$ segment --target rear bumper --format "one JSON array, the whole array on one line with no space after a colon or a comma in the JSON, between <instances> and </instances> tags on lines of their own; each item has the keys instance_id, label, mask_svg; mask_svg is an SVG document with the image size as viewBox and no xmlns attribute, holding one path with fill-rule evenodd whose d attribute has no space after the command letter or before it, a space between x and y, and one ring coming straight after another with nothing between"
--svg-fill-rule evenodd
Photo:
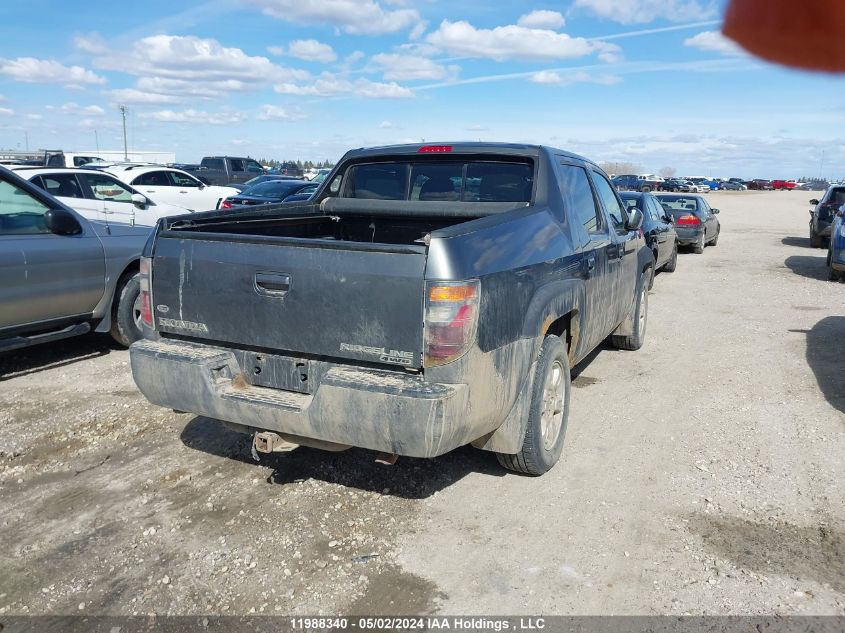
<instances>
[{"instance_id":1,"label":"rear bumper","mask_svg":"<svg viewBox=\"0 0 845 633\"><path fill-rule=\"evenodd\" d=\"M692 245L698 243L702 235L706 232L703 226L696 228L680 228L676 226L675 229L677 236L677 241L679 245Z\"/></svg>"},{"instance_id":2,"label":"rear bumper","mask_svg":"<svg viewBox=\"0 0 845 633\"><path fill-rule=\"evenodd\" d=\"M130 356L133 376L141 392L154 404L207 416L258 430L267 430L299 437L415 457L435 457L468 442L463 424L467 409L467 386L463 384L441 384L425 382L415 375L338 365L332 366L322 377L319 385L312 394L252 386L247 383L234 353L223 348L163 340L144 340L131 345Z\"/></svg>"}]
</instances>

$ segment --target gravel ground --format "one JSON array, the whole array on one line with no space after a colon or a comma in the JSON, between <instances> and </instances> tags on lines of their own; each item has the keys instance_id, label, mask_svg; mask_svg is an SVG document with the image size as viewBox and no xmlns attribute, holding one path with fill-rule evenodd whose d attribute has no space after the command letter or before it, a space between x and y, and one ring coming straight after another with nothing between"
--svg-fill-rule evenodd
<instances>
[{"instance_id":1,"label":"gravel ground","mask_svg":"<svg viewBox=\"0 0 845 633\"><path fill-rule=\"evenodd\" d=\"M717 247L681 255L676 273L659 275L652 293L646 346L636 354L603 348L578 370L563 462L539 480L503 472L490 454L464 448L435 460L400 459L392 468L374 463L372 453L357 449L334 455L303 449L254 462L244 439L212 420L153 407L134 389L126 353L96 335L0 357L0 614L291 614L296 613L795 614L845 614L845 504L843 500L845 405L841 350L845 329L845 285L824 281L824 251L808 248L806 192L741 192L709 195L712 205L721 208L722 235Z\"/></svg>"}]
</instances>

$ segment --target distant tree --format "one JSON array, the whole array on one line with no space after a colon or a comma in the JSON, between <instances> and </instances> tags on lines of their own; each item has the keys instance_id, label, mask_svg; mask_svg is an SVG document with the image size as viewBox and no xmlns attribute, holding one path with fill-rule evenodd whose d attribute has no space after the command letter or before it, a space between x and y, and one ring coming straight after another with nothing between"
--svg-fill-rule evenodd
<instances>
[{"instance_id":1,"label":"distant tree","mask_svg":"<svg viewBox=\"0 0 845 633\"><path fill-rule=\"evenodd\" d=\"M600 167L606 172L613 175L634 174L639 174L642 168L641 165L630 162L623 161L615 162L607 161L599 164Z\"/></svg>"},{"instance_id":2,"label":"distant tree","mask_svg":"<svg viewBox=\"0 0 845 633\"><path fill-rule=\"evenodd\" d=\"M671 179L676 175L677 171L674 167L667 166L660 169L659 174L662 178L667 179Z\"/></svg>"}]
</instances>

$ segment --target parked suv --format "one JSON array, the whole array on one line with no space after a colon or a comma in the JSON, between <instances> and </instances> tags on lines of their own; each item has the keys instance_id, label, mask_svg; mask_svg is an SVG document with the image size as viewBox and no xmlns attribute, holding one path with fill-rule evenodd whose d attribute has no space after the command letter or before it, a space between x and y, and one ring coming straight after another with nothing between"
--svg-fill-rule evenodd
<instances>
[{"instance_id":1,"label":"parked suv","mask_svg":"<svg viewBox=\"0 0 845 633\"><path fill-rule=\"evenodd\" d=\"M661 180L643 177L635 175L620 175L613 178L612 182L615 187L620 190L626 190L647 192L658 190L664 181Z\"/></svg>"},{"instance_id":2,"label":"parked suv","mask_svg":"<svg viewBox=\"0 0 845 633\"><path fill-rule=\"evenodd\" d=\"M0 286L0 352L96 331L109 332L121 344L128 345L140 337L140 257L143 246L150 233L150 228L125 226L121 231L112 231L103 223L90 221L38 187L10 171L0 168L0 264L3 268Z\"/></svg>"},{"instance_id":3,"label":"parked suv","mask_svg":"<svg viewBox=\"0 0 845 633\"><path fill-rule=\"evenodd\" d=\"M152 403L227 421L232 428L252 436L255 450L264 453L307 445L336 451L355 446L383 452L392 461L399 455L433 457L468 444L496 453L502 466L536 476L550 469L560 457L569 414L570 368L608 338L619 348L637 350L644 343L653 255L642 238L642 212L627 209L601 168L585 158L554 148L516 144L450 143L438 145L406 145L349 151L310 201L244 208L231 215L222 210L163 221L145 251L145 339L130 348L135 383Z\"/></svg>"},{"instance_id":4,"label":"parked suv","mask_svg":"<svg viewBox=\"0 0 845 633\"><path fill-rule=\"evenodd\" d=\"M809 234L811 248L822 248L826 246L831 234L831 227L836 213L845 202L845 186L830 186L821 199L811 199L810 204L816 205L810 212Z\"/></svg>"}]
</instances>

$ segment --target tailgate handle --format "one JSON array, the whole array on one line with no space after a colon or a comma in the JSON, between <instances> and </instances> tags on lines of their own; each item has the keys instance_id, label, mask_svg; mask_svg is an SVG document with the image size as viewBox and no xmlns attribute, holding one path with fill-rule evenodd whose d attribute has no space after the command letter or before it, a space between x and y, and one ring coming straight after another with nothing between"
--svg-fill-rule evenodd
<instances>
[{"instance_id":1,"label":"tailgate handle","mask_svg":"<svg viewBox=\"0 0 845 633\"><path fill-rule=\"evenodd\" d=\"M254 283L255 290L260 294L273 297L282 297L287 294L290 288L290 275L281 273L262 273L260 272L255 274Z\"/></svg>"}]
</instances>

